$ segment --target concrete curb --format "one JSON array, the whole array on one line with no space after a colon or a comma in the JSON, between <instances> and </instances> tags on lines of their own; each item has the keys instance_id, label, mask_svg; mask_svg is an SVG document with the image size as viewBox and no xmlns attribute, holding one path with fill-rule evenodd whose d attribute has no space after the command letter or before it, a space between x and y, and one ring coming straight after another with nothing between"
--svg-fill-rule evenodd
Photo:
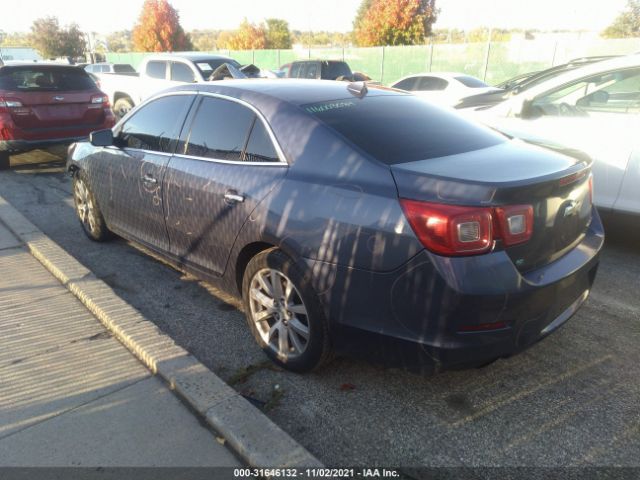
<instances>
[{"instance_id":1,"label":"concrete curb","mask_svg":"<svg viewBox=\"0 0 640 480\"><path fill-rule=\"evenodd\" d=\"M153 372L165 380L170 387L196 412L227 441L230 447L252 467L322 467L321 462L211 371L127 303L117 296L111 288L49 238L0 195L0 219L28 248L31 254L37 259L104 324L106 328Z\"/></svg>"}]
</instances>

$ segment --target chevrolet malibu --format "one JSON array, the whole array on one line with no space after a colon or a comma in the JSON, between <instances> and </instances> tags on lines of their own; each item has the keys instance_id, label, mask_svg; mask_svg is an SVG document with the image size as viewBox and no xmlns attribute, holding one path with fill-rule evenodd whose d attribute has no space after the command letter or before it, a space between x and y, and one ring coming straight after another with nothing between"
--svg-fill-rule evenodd
<instances>
[{"instance_id":1,"label":"chevrolet malibu","mask_svg":"<svg viewBox=\"0 0 640 480\"><path fill-rule=\"evenodd\" d=\"M98 242L115 234L148 247L176 266L241 297L249 327L257 343L276 364L294 371L307 371L326 363L334 352L361 356L386 365L425 372L482 365L525 349L563 325L585 301L593 283L604 238L601 222L591 202L591 160L565 156L512 140L405 92L357 83L299 80L235 80L177 87L153 97L130 112L112 129L93 132L90 142L75 143L69 150L68 167L73 175L75 207L85 233Z\"/></svg>"}]
</instances>

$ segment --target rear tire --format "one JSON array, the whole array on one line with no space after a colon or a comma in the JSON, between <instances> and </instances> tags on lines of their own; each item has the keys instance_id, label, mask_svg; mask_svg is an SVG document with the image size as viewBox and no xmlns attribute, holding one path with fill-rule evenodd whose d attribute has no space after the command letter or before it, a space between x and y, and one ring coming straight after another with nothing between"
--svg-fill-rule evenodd
<instances>
[{"instance_id":1,"label":"rear tire","mask_svg":"<svg viewBox=\"0 0 640 480\"><path fill-rule=\"evenodd\" d=\"M303 269L279 249L274 248L262 252L251 259L244 272L242 288L244 310L251 331L256 341L271 360L282 368L296 372L307 372L318 368L332 360L327 323L317 295Z\"/></svg>"},{"instance_id":2,"label":"rear tire","mask_svg":"<svg viewBox=\"0 0 640 480\"><path fill-rule=\"evenodd\" d=\"M0 153L0 170L8 170L10 167L10 156L8 152L3 151L1 152Z\"/></svg>"},{"instance_id":3,"label":"rear tire","mask_svg":"<svg viewBox=\"0 0 640 480\"><path fill-rule=\"evenodd\" d=\"M133 102L129 98L125 97L119 99L114 103L113 110L118 121L125 116L133 107Z\"/></svg>"},{"instance_id":4,"label":"rear tire","mask_svg":"<svg viewBox=\"0 0 640 480\"><path fill-rule=\"evenodd\" d=\"M78 170L73 177L73 182L74 202L77 214L84 232L92 241L105 241L113 237L112 233L107 227L97 202L90 188L83 170Z\"/></svg>"}]
</instances>

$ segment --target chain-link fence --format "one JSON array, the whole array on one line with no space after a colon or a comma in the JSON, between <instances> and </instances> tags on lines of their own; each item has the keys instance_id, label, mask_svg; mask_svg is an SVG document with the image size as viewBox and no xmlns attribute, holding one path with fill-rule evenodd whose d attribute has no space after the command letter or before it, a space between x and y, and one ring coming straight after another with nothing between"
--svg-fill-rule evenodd
<instances>
[{"instance_id":1,"label":"chain-link fence","mask_svg":"<svg viewBox=\"0 0 640 480\"><path fill-rule=\"evenodd\" d=\"M242 64L252 63L263 69L276 70L281 66L296 60L309 59L334 59L345 60L353 71L365 73L375 80L388 84L410 74L432 71L462 72L484 79L490 84L495 84L519 74L543 69L585 56L620 55L640 52L640 38L627 39L604 39L565 41L553 40L519 40L508 42L450 44L433 44L422 46L407 46L356 48L300 49L286 50L258 50L199 52L231 56ZM147 53L107 53L107 62L128 63L137 68Z\"/></svg>"}]
</instances>

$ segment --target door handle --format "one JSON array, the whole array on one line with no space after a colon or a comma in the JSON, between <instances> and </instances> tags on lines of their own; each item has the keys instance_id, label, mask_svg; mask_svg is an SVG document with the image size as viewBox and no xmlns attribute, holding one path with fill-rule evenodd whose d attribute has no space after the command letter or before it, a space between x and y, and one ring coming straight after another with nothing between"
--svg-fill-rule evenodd
<instances>
[{"instance_id":1,"label":"door handle","mask_svg":"<svg viewBox=\"0 0 640 480\"><path fill-rule=\"evenodd\" d=\"M148 174L145 174L142 178L143 182L146 183L152 184L156 184L159 182L155 178Z\"/></svg>"},{"instance_id":2,"label":"door handle","mask_svg":"<svg viewBox=\"0 0 640 480\"><path fill-rule=\"evenodd\" d=\"M232 190L231 190L225 193L224 197L225 203L230 204L240 203L244 202L245 197Z\"/></svg>"}]
</instances>

